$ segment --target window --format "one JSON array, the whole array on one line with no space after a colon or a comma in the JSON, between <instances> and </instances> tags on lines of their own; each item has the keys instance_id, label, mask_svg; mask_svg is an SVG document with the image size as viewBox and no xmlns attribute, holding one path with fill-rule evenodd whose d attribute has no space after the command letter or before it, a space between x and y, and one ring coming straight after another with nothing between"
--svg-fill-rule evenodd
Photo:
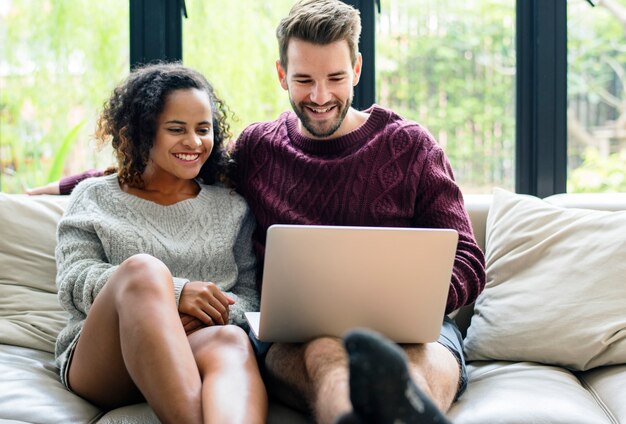
<instances>
[{"instance_id":1,"label":"window","mask_svg":"<svg viewBox=\"0 0 626 424\"><path fill-rule=\"evenodd\" d=\"M405 117L416 121L428 128L445 150L451 162L457 180L465 193L488 193L495 185L513 190L515 170L515 2L505 0L388 0L381 2L382 8L376 24L376 82L377 102L393 109Z\"/></svg>"},{"instance_id":2,"label":"window","mask_svg":"<svg viewBox=\"0 0 626 424\"><path fill-rule=\"evenodd\" d=\"M377 101L426 126L444 147L465 193L490 192L494 185L541 196L567 191L626 191L626 95L624 89L626 70L626 0L444 0L380 0L382 13L373 15L377 0L343 0L359 8L364 19L365 57L377 66L364 71L356 98L359 108ZM68 173L110 163L108 158L103 162L88 142L98 108L114 85L128 70L128 0L54 2L50 0L3 0L0 9L0 190L21 191L23 186L43 184L63 172ZM184 62L205 73L239 118L233 125L235 135L250 122L272 119L291 106L275 79L274 62L278 54L274 32L278 20L287 13L294 0L220 2L213 0L136 0L129 4L140 22L147 14L157 19L134 34L141 53L150 58L179 58L182 44ZM189 19L183 21L184 45L177 31L169 32L175 9L186 3ZM160 56L163 34L176 47L170 55ZM143 40L153 41L144 50ZM369 44L376 32L376 44Z\"/></svg>"},{"instance_id":3,"label":"window","mask_svg":"<svg viewBox=\"0 0 626 424\"><path fill-rule=\"evenodd\" d=\"M92 139L97 115L114 84L129 71L129 55L128 0L77 0L60 2L51 0L3 0L0 4L0 121L0 190L7 192L21 192L25 187L40 185L57 179L63 174L81 171L91 167L101 167L111 164L111 157L106 153L96 153Z\"/></svg>"},{"instance_id":4,"label":"window","mask_svg":"<svg viewBox=\"0 0 626 424\"><path fill-rule=\"evenodd\" d=\"M626 81L626 0L599 1L597 7L592 8L588 1L571 0L568 4L568 168L567 190L573 192L626 191L626 92L624 88Z\"/></svg>"}]
</instances>

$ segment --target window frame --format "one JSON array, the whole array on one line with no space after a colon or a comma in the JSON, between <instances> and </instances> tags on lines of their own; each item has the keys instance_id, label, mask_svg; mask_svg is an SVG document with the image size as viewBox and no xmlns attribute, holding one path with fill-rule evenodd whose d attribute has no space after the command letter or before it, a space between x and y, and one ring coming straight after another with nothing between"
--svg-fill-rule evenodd
<instances>
[{"instance_id":1,"label":"window frame","mask_svg":"<svg viewBox=\"0 0 626 424\"><path fill-rule=\"evenodd\" d=\"M129 0L130 62L130 68L132 69L139 65L159 61L182 61L182 19L186 14L185 0Z\"/></svg>"},{"instance_id":2,"label":"window frame","mask_svg":"<svg viewBox=\"0 0 626 424\"><path fill-rule=\"evenodd\" d=\"M567 2L563 0L518 0L516 6L516 172L515 184L517 192L542 197L566 192L567 172Z\"/></svg>"}]
</instances>

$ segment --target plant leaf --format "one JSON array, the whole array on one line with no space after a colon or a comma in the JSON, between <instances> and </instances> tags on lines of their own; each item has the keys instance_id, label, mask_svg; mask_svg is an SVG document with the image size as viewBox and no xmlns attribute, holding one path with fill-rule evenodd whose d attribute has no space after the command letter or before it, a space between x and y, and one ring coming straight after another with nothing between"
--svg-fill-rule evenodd
<instances>
[{"instance_id":1,"label":"plant leaf","mask_svg":"<svg viewBox=\"0 0 626 424\"><path fill-rule=\"evenodd\" d=\"M79 132L82 127L86 123L87 119L84 119L71 129L65 136L59 148L56 152L53 161L53 163L48 173L47 182L57 181L61 178L66 158L69 152L70 148L76 140Z\"/></svg>"}]
</instances>

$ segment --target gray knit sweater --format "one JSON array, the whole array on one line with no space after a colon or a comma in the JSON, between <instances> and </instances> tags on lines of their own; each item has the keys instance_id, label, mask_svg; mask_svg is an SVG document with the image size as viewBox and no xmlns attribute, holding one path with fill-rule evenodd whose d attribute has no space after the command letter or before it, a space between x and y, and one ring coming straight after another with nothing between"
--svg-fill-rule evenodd
<instances>
[{"instance_id":1,"label":"gray knit sweater","mask_svg":"<svg viewBox=\"0 0 626 424\"><path fill-rule=\"evenodd\" d=\"M57 364L63 378L69 349L79 335L88 312L95 298L119 264L134 254L147 253L161 260L167 266L174 277L175 296L177 304L183 287L189 281L211 281L236 301L230 308L230 322L246 328L244 311L258 311L259 298L255 283L255 259L252 251L251 236L254 229L254 220L242 197L223 187L201 185L201 190L196 198L185 200L169 206L160 205L123 192L120 188L116 174L103 177L87 179L77 186L58 228L56 253L58 297L62 306L69 312L70 318L67 325L59 334L56 345Z\"/></svg>"}]
</instances>

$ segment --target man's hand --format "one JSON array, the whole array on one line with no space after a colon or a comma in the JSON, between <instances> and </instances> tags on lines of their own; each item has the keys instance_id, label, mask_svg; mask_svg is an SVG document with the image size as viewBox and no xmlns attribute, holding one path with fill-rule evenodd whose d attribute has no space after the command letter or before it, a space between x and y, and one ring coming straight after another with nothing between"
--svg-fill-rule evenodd
<instances>
[{"instance_id":1,"label":"man's hand","mask_svg":"<svg viewBox=\"0 0 626 424\"><path fill-rule=\"evenodd\" d=\"M32 188L26 188L26 194L31 195L40 195L44 194L59 195L60 191L59 181L55 181L48 184L44 186Z\"/></svg>"},{"instance_id":2,"label":"man's hand","mask_svg":"<svg viewBox=\"0 0 626 424\"><path fill-rule=\"evenodd\" d=\"M197 319L206 326L217 325L224 325L228 323L229 311L229 305L235 304L235 301L222 292L213 282L192 281L185 285L181 294L179 304L179 313L181 313L181 320L182 322L183 313ZM188 323L191 329L192 324ZM185 320L182 325L185 326Z\"/></svg>"}]
</instances>

